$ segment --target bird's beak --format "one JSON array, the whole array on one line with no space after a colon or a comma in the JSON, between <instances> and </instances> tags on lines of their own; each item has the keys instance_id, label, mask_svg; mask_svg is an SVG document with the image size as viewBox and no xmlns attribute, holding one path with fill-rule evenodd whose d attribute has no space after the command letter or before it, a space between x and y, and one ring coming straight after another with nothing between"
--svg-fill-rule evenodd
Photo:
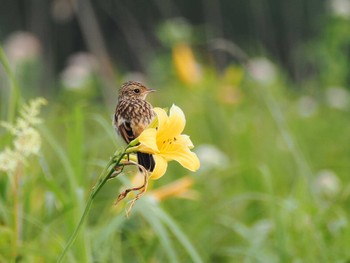
<instances>
[{"instance_id":1,"label":"bird's beak","mask_svg":"<svg viewBox=\"0 0 350 263\"><path fill-rule=\"evenodd\" d=\"M150 89L146 91L147 94L153 92L157 91L153 89Z\"/></svg>"}]
</instances>

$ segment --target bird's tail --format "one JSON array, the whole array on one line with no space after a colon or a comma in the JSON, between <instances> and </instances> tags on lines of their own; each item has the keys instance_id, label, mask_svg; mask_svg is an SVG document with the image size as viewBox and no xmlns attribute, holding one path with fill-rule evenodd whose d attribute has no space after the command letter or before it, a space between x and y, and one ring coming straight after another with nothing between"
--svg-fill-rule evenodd
<instances>
[{"instance_id":1,"label":"bird's tail","mask_svg":"<svg viewBox=\"0 0 350 263\"><path fill-rule=\"evenodd\" d=\"M152 172L155 166L155 162L153 156L150 154L145 153L137 152L138 163L144 167L147 170L151 172Z\"/></svg>"}]
</instances>

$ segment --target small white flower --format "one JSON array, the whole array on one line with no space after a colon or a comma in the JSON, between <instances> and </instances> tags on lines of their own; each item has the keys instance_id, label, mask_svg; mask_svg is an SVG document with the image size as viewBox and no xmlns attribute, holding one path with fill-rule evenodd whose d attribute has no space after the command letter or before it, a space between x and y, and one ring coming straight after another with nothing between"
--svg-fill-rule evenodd
<instances>
[{"instance_id":1,"label":"small white flower","mask_svg":"<svg viewBox=\"0 0 350 263\"><path fill-rule=\"evenodd\" d=\"M334 15L348 19L350 18L350 1L348 0L331 0L330 2L330 6L331 10Z\"/></svg>"},{"instance_id":2,"label":"small white flower","mask_svg":"<svg viewBox=\"0 0 350 263\"><path fill-rule=\"evenodd\" d=\"M4 49L11 64L17 65L18 64L39 57L41 53L41 44L38 38L34 34L27 32L19 31L11 34L5 41L4 45Z\"/></svg>"},{"instance_id":3,"label":"small white flower","mask_svg":"<svg viewBox=\"0 0 350 263\"><path fill-rule=\"evenodd\" d=\"M0 170L10 173L14 172L19 163L26 163L26 158L33 154L37 155L39 153L41 145L41 138L39 132L33 127L36 125L42 122L42 121L38 116L40 112L40 107L45 104L46 104L46 100L42 98L36 98L38 99L30 100L28 104L24 104L20 112L20 117L17 118L15 124L13 124L6 122L0 122L0 125L6 129L14 136L13 143L13 149L7 148L4 151L0 152Z\"/></svg>"},{"instance_id":4,"label":"small white flower","mask_svg":"<svg viewBox=\"0 0 350 263\"><path fill-rule=\"evenodd\" d=\"M204 144L206 145L201 145L197 147L195 152L197 154L201 164L200 170L204 171L213 168L224 168L228 165L229 161L227 156L219 149L215 146L214 145Z\"/></svg>"},{"instance_id":5,"label":"small white flower","mask_svg":"<svg viewBox=\"0 0 350 263\"><path fill-rule=\"evenodd\" d=\"M81 52L71 56L68 60L68 65L61 74L61 80L65 88L73 90L76 89L83 89L85 85L90 79L93 74L96 70L98 66L97 59L92 55L88 53Z\"/></svg>"},{"instance_id":6,"label":"small white flower","mask_svg":"<svg viewBox=\"0 0 350 263\"><path fill-rule=\"evenodd\" d=\"M42 106L47 104L47 101L43 98L40 97L29 101L29 103L24 105L20 113L21 117L30 125L36 125L41 123L42 122L41 118L36 117L39 115L41 107Z\"/></svg>"},{"instance_id":7,"label":"small white flower","mask_svg":"<svg viewBox=\"0 0 350 263\"><path fill-rule=\"evenodd\" d=\"M303 96L297 101L298 107L298 112L300 116L305 118L314 116L316 114L318 109L318 105L317 101L313 98L309 96Z\"/></svg>"},{"instance_id":8,"label":"small white flower","mask_svg":"<svg viewBox=\"0 0 350 263\"><path fill-rule=\"evenodd\" d=\"M36 98L36 99L29 101L29 103L23 105L19 115L22 117L18 117L15 124L13 124L6 122L0 122L0 125L8 130L11 134L16 135L20 133L24 130L30 128L28 127L33 126L41 123L42 122L41 118L37 117L39 115L41 106L47 104L47 101L43 98Z\"/></svg>"},{"instance_id":9,"label":"small white flower","mask_svg":"<svg viewBox=\"0 0 350 263\"><path fill-rule=\"evenodd\" d=\"M272 83L276 78L277 74L275 68L275 67L271 61L266 58L260 57L262 58L255 58L251 59L248 63L248 69L250 73L254 79L262 84L267 85Z\"/></svg>"},{"instance_id":10,"label":"small white flower","mask_svg":"<svg viewBox=\"0 0 350 263\"><path fill-rule=\"evenodd\" d=\"M345 90L344 88L338 87L331 87L327 89L325 94L328 105L332 108L333 108L341 110L346 110L349 108L350 104L350 95L349 91Z\"/></svg>"},{"instance_id":11,"label":"small white flower","mask_svg":"<svg viewBox=\"0 0 350 263\"><path fill-rule=\"evenodd\" d=\"M17 132L17 130L15 126L7 122L3 121L1 121L0 124L0 126L4 128L10 132L11 134L15 135Z\"/></svg>"},{"instance_id":12,"label":"small white flower","mask_svg":"<svg viewBox=\"0 0 350 263\"><path fill-rule=\"evenodd\" d=\"M14 141L15 150L22 154L24 156L28 156L32 154L38 154L41 146L41 139L40 135L35 129L30 127L30 128L24 130L20 132L17 136Z\"/></svg>"},{"instance_id":13,"label":"small white flower","mask_svg":"<svg viewBox=\"0 0 350 263\"><path fill-rule=\"evenodd\" d=\"M20 131L24 130L30 127L30 125L28 121L24 119L19 117L20 118L17 118L16 122L16 126L14 127L15 131L14 135L15 134L16 134Z\"/></svg>"},{"instance_id":14,"label":"small white flower","mask_svg":"<svg viewBox=\"0 0 350 263\"><path fill-rule=\"evenodd\" d=\"M4 151L0 152L0 171L6 172L8 173L12 173L15 171L18 164L21 159L19 155L14 151L8 148L7 147Z\"/></svg>"},{"instance_id":15,"label":"small white flower","mask_svg":"<svg viewBox=\"0 0 350 263\"><path fill-rule=\"evenodd\" d=\"M331 170L325 169L319 171L316 176L315 183L314 181L315 190L322 196L330 198L336 196L339 192L341 187L341 183L339 179L335 173Z\"/></svg>"}]
</instances>

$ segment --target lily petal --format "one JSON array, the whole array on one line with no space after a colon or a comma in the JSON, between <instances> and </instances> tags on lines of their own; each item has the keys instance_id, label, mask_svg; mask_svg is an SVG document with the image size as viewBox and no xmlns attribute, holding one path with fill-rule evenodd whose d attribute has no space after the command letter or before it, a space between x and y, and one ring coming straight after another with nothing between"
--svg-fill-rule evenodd
<instances>
[{"instance_id":1,"label":"lily petal","mask_svg":"<svg viewBox=\"0 0 350 263\"><path fill-rule=\"evenodd\" d=\"M182 133L185 127L186 121L185 116L182 110L177 106L173 104L171 108L170 107L170 112L169 117L167 123L167 137L170 138L176 137Z\"/></svg>"},{"instance_id":2,"label":"lily petal","mask_svg":"<svg viewBox=\"0 0 350 263\"><path fill-rule=\"evenodd\" d=\"M196 154L190 151L190 150L186 145L184 148L184 145L177 141L175 141L177 142L170 145L168 145L168 149L165 151L160 150L162 156L168 161L174 160L178 162L184 167L191 171L195 171L199 169L200 165L200 162Z\"/></svg>"},{"instance_id":3,"label":"lily petal","mask_svg":"<svg viewBox=\"0 0 350 263\"><path fill-rule=\"evenodd\" d=\"M164 129L162 128L164 127L166 122L168 119L168 117L166 111L164 109L158 107L152 108L154 109L152 110L156 113L158 121L158 130Z\"/></svg>"},{"instance_id":4,"label":"lily petal","mask_svg":"<svg viewBox=\"0 0 350 263\"><path fill-rule=\"evenodd\" d=\"M154 154L159 152L156 142L156 133L157 133L156 129L152 128L148 128L142 132L138 138L140 143L140 144L138 147L138 151L146 153Z\"/></svg>"},{"instance_id":5,"label":"lily petal","mask_svg":"<svg viewBox=\"0 0 350 263\"><path fill-rule=\"evenodd\" d=\"M190 138L190 136L182 134L183 135L181 135L175 138L180 141L178 142L181 143L185 145L189 148L191 149L195 147L194 146Z\"/></svg>"},{"instance_id":6,"label":"lily petal","mask_svg":"<svg viewBox=\"0 0 350 263\"><path fill-rule=\"evenodd\" d=\"M155 162L155 167L150 177L150 178L154 180L158 179L164 175L167 169L168 164L167 162L162 156L158 155L154 155L153 157Z\"/></svg>"},{"instance_id":7,"label":"lily petal","mask_svg":"<svg viewBox=\"0 0 350 263\"><path fill-rule=\"evenodd\" d=\"M176 156L172 159L178 162L185 168L193 172L198 170L200 166L200 162L196 154L192 152L188 149L183 149L183 151L182 152L178 152Z\"/></svg>"}]
</instances>

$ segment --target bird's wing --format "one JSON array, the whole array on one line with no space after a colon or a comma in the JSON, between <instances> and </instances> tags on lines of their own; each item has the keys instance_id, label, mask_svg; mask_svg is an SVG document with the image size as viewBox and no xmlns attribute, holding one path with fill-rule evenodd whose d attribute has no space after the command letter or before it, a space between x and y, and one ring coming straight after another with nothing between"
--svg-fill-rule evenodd
<instances>
[{"instance_id":1,"label":"bird's wing","mask_svg":"<svg viewBox=\"0 0 350 263\"><path fill-rule=\"evenodd\" d=\"M120 120L122 121L118 121L118 130L120 134L126 142L127 143L131 143L129 142L135 139L135 137L134 133L131 127L131 123L130 122L125 120Z\"/></svg>"}]
</instances>

